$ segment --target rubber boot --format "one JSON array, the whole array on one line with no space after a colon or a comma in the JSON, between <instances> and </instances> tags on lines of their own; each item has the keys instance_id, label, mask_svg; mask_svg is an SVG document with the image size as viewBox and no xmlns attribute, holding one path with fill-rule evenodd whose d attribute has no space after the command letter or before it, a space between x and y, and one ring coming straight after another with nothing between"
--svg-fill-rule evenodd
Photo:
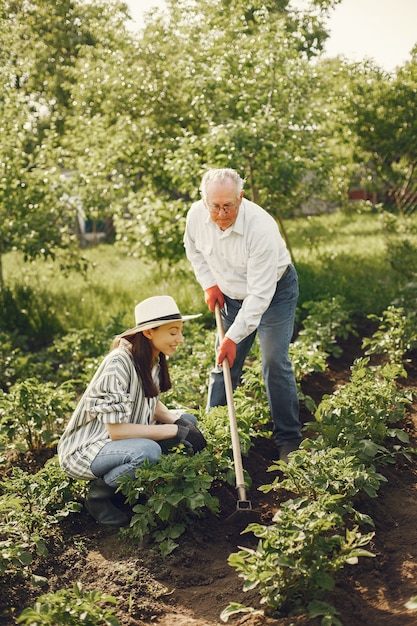
<instances>
[{"instance_id":1,"label":"rubber boot","mask_svg":"<svg viewBox=\"0 0 417 626\"><path fill-rule=\"evenodd\" d=\"M111 502L110 497L115 493L115 489L105 483L102 479L98 478L91 482L88 494L85 503L85 507L89 514L101 524L107 526L119 527L125 525L129 522L129 518Z\"/></svg>"}]
</instances>

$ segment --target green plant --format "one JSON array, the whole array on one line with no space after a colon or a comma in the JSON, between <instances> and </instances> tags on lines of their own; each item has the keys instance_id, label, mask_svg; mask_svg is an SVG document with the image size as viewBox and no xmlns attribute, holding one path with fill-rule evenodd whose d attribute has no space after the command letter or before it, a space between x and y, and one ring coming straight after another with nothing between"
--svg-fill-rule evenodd
<instances>
[{"instance_id":1,"label":"green plant","mask_svg":"<svg viewBox=\"0 0 417 626\"><path fill-rule=\"evenodd\" d=\"M262 433L266 436L271 433L264 428L271 426L270 410L267 399L264 378L263 380L261 358L259 345L256 341L252 350L251 361L244 366L241 383L234 392L234 397L239 433L242 438L244 432L247 437L246 446L241 440L241 446L246 454L252 444L250 438Z\"/></svg>"},{"instance_id":2,"label":"green plant","mask_svg":"<svg viewBox=\"0 0 417 626\"><path fill-rule=\"evenodd\" d=\"M173 386L165 396L165 402L171 406L179 408L186 406L193 410L198 410L203 403L207 390L207 382L209 369L213 366L214 353L213 346L215 337L200 324L195 322L185 324L183 330L185 340L170 363L170 373Z\"/></svg>"},{"instance_id":3,"label":"green plant","mask_svg":"<svg viewBox=\"0 0 417 626\"><path fill-rule=\"evenodd\" d=\"M145 462L136 472L136 477L124 476L120 481L121 485L120 489L133 508L134 515L131 520L129 528L121 530L122 535L127 536L139 542L147 535L151 535L154 541L158 543L161 553L167 555L179 545L175 542L185 531L193 519L203 516L205 509L217 514L219 505L218 499L210 494L209 490L213 480L215 461L211 453L206 449L193 456L174 452L161 456L158 463ZM136 504L140 496L145 496L146 504Z\"/></svg>"},{"instance_id":4,"label":"green plant","mask_svg":"<svg viewBox=\"0 0 417 626\"><path fill-rule=\"evenodd\" d=\"M32 286L16 284L13 289L4 288L0 290L0 331L13 332L14 336L15 346L28 350L38 350L50 343L54 335L62 331L62 327L56 313L56 303L48 292Z\"/></svg>"},{"instance_id":5,"label":"green plant","mask_svg":"<svg viewBox=\"0 0 417 626\"><path fill-rule=\"evenodd\" d=\"M32 561L34 555L47 556L47 541L55 532L55 537L59 537L58 525L61 520L72 513L80 511L81 506L74 498L74 481L62 472L55 456L36 474L29 474L20 468L16 467L8 478L0 483L2 494L0 498L0 575L14 571L22 574L31 573L27 568Z\"/></svg>"},{"instance_id":6,"label":"green plant","mask_svg":"<svg viewBox=\"0 0 417 626\"><path fill-rule=\"evenodd\" d=\"M32 554L31 547L28 543L21 539L0 539L0 577L6 575L8 576L15 572L24 573L32 562L33 558Z\"/></svg>"},{"instance_id":7,"label":"green plant","mask_svg":"<svg viewBox=\"0 0 417 626\"><path fill-rule=\"evenodd\" d=\"M341 533L344 523L340 514L335 510L339 504L341 496L327 494L314 501L304 498L286 500L274 517L272 525L249 524L245 532L251 532L260 539L256 549L246 548L230 555L228 561L245 581L243 587L245 591L257 589L260 594L268 615L277 616L284 612L292 614L305 609L313 602L321 598L325 592L334 589L333 574L347 563L355 564L360 556L374 556L363 547L369 543L374 533L361 534L356 526ZM236 605L229 606L222 613L222 620L236 612Z\"/></svg>"},{"instance_id":8,"label":"green plant","mask_svg":"<svg viewBox=\"0 0 417 626\"><path fill-rule=\"evenodd\" d=\"M29 378L15 383L10 389L9 393L0 392L0 421L2 428L6 431L11 442L20 450L33 450L43 445L52 445L56 443L63 431L65 422L68 416L72 412L74 405L74 399L71 384L63 385L56 387L52 382L41 382L34 378Z\"/></svg>"},{"instance_id":9,"label":"green plant","mask_svg":"<svg viewBox=\"0 0 417 626\"><path fill-rule=\"evenodd\" d=\"M386 211L381 213L381 223L383 224L387 259L397 275L401 283L405 283L416 278L417 272L417 232L416 221L412 215L405 215L399 216Z\"/></svg>"},{"instance_id":10,"label":"green plant","mask_svg":"<svg viewBox=\"0 0 417 626\"><path fill-rule=\"evenodd\" d=\"M322 449L310 449L309 440L304 440L300 449L291 454L288 463L280 462L271 466L268 471L279 471L283 473L285 478L276 477L271 484L260 486L260 490L267 494L271 489L284 489L300 497L306 497L312 500L318 499L326 493L336 495L338 494L347 500L352 499L359 491L363 490L371 497L376 497L381 482L387 482L386 478L371 466L367 466L347 450L335 447L326 447Z\"/></svg>"},{"instance_id":11,"label":"green plant","mask_svg":"<svg viewBox=\"0 0 417 626\"><path fill-rule=\"evenodd\" d=\"M14 346L12 334L0 331L0 390L6 391L19 379L27 376L28 368L28 363L32 356L26 353L19 348Z\"/></svg>"},{"instance_id":12,"label":"green plant","mask_svg":"<svg viewBox=\"0 0 417 626\"><path fill-rule=\"evenodd\" d=\"M116 604L116 599L112 596L96 590L89 592L83 591L80 583L75 583L72 589L61 589L56 592L40 596L33 606L24 610L17 619L17 624L22 624L29 626L78 626L82 624L86 626L118 626L119 622L112 609L104 608L103 604Z\"/></svg>"},{"instance_id":13,"label":"green plant","mask_svg":"<svg viewBox=\"0 0 417 626\"><path fill-rule=\"evenodd\" d=\"M118 317L111 318L109 322L101 328L91 328L76 329L55 340L53 344L46 351L45 358L52 364L55 383L67 381L73 379L80 379L85 383L90 380L92 374L105 354L109 351L112 338L119 332L124 330L121 323L122 312Z\"/></svg>"},{"instance_id":14,"label":"green plant","mask_svg":"<svg viewBox=\"0 0 417 626\"><path fill-rule=\"evenodd\" d=\"M207 442L207 448L210 452L213 460L210 471L215 480L223 481L231 485L235 485L235 479L229 419L227 406L220 406L211 409L207 414L201 409L199 423L203 425L204 432ZM239 425L238 431L241 450L243 455L246 455L252 444L249 433L243 429L245 424ZM245 473L245 479L250 482L250 477Z\"/></svg>"},{"instance_id":15,"label":"green plant","mask_svg":"<svg viewBox=\"0 0 417 626\"><path fill-rule=\"evenodd\" d=\"M301 308L308 309L308 316L303 320L303 327L299 332L297 340L302 341L311 347L313 346L318 348L327 354L336 357L341 355L341 349L336 340L340 337L345 339L351 334L357 334L351 321L350 314L347 309L346 302L344 298L340 296L336 296L329 299L323 299L319 301L304 302Z\"/></svg>"},{"instance_id":16,"label":"green plant","mask_svg":"<svg viewBox=\"0 0 417 626\"><path fill-rule=\"evenodd\" d=\"M410 394L398 389L395 383L397 377L405 373L401 366L388 364L382 367L374 368L367 367L370 358L357 359L352 367L352 373L350 382L339 388L331 395L324 396L316 411L316 422L309 422L306 426L322 436L328 446L337 447L352 446L351 452L362 450L361 456L365 462L369 459L366 447L362 446L361 442L366 441L372 442L372 456L374 453L374 446L381 445L389 437L404 442L408 441L407 434L400 429L390 428L389 424L394 424L404 416L406 404L411 400Z\"/></svg>"},{"instance_id":17,"label":"green plant","mask_svg":"<svg viewBox=\"0 0 417 626\"><path fill-rule=\"evenodd\" d=\"M293 367L296 381L299 382L308 375L314 372L322 372L326 371L328 354L316 344L311 344L300 337L290 344L289 353Z\"/></svg>"},{"instance_id":18,"label":"green plant","mask_svg":"<svg viewBox=\"0 0 417 626\"><path fill-rule=\"evenodd\" d=\"M368 318L379 322L378 329L373 333L372 337L364 337L362 344L366 355L379 354L385 355L391 363L402 364L405 360L407 353L417 345L417 318L414 310L408 316L402 307L389 306L380 316L374 315L369 315Z\"/></svg>"}]
</instances>

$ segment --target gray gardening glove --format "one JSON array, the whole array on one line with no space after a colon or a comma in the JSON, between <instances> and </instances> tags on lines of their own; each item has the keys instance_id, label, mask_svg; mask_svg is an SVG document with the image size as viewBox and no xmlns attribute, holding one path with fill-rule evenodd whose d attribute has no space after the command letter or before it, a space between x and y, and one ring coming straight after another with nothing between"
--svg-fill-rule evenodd
<instances>
[{"instance_id":1,"label":"gray gardening glove","mask_svg":"<svg viewBox=\"0 0 417 626\"><path fill-rule=\"evenodd\" d=\"M189 422L181 418L174 423L178 425L178 432L176 437L180 443L182 443L186 448L190 450L193 454L202 450L206 447L207 443L203 435L199 429ZM179 422L186 422L187 425L183 425Z\"/></svg>"},{"instance_id":2,"label":"gray gardening glove","mask_svg":"<svg viewBox=\"0 0 417 626\"><path fill-rule=\"evenodd\" d=\"M190 428L195 430L199 430L198 429L194 424L194 423L186 419L187 418L179 417L174 423L178 425L178 426L182 426Z\"/></svg>"}]
</instances>

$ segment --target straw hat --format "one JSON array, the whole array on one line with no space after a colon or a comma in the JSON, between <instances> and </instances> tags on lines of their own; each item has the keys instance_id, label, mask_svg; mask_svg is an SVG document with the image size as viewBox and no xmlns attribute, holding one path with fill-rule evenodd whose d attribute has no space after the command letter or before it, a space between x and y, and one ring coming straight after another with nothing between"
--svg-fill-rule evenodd
<instances>
[{"instance_id":1,"label":"straw hat","mask_svg":"<svg viewBox=\"0 0 417 626\"><path fill-rule=\"evenodd\" d=\"M148 329L155 328L161 325L166 324L174 320L181 321L185 321L199 317L202 314L188 315L182 316L174 299L169 296L157 296L146 299L135 306L135 316L136 326L121 333L119 337L126 337Z\"/></svg>"}]
</instances>

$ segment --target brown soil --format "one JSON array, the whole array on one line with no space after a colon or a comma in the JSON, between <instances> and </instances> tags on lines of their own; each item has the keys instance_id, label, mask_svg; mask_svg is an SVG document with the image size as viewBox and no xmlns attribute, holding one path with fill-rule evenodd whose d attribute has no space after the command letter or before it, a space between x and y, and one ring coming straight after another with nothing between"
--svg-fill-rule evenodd
<instances>
[{"instance_id":1,"label":"brown soil","mask_svg":"<svg viewBox=\"0 0 417 626\"><path fill-rule=\"evenodd\" d=\"M39 562L37 573L48 578L48 587L42 590L14 583L0 594L0 623L6 626L17 623L12 615L16 616L40 594L70 587L79 580L86 591L96 589L114 596L117 600L116 616L122 626L221 626L220 613L232 601L260 608L257 593L242 593L243 582L227 562L228 554L237 551L239 545L255 546L255 538L240 533L248 523L250 514L244 511L235 514L232 520L226 519L235 511L236 497L234 490L218 486L216 494L221 500L221 514L219 518L210 517L188 532L174 552L164 560L150 545L136 546L121 542L117 532L101 528L84 512L74 516L64 524L64 545L49 545L50 557ZM356 566L347 566L338 574L336 589L326 598L339 612L344 626L413 626L417 625L417 614L405 609L405 603L417 594L417 509L416 464L403 459L396 466L382 470L389 481L380 489L378 499L361 499L361 510L371 516L375 523L375 537L370 547L376 558L361 558ZM259 439L243 463L253 479L253 486L247 495L255 509L259 509L262 521L267 523L279 506L279 493L263 494L257 490L257 486L271 482L271 474L266 471L277 455L271 441ZM346 342L343 357L331 360L328 372L310 376L303 384L303 391L318 402L324 393L331 393L338 385L349 381L352 361L359 354L359 342ZM229 619L228 623L241 626L300 626L320 624L320 620L309 620L305 615L275 619L243 614ZM415 398L401 427L407 431L414 446L417 438L417 402ZM408 378L400 382L405 386L417 390L417 366L415 361L408 366ZM303 420L311 420L311 415L303 408Z\"/></svg>"}]
</instances>

